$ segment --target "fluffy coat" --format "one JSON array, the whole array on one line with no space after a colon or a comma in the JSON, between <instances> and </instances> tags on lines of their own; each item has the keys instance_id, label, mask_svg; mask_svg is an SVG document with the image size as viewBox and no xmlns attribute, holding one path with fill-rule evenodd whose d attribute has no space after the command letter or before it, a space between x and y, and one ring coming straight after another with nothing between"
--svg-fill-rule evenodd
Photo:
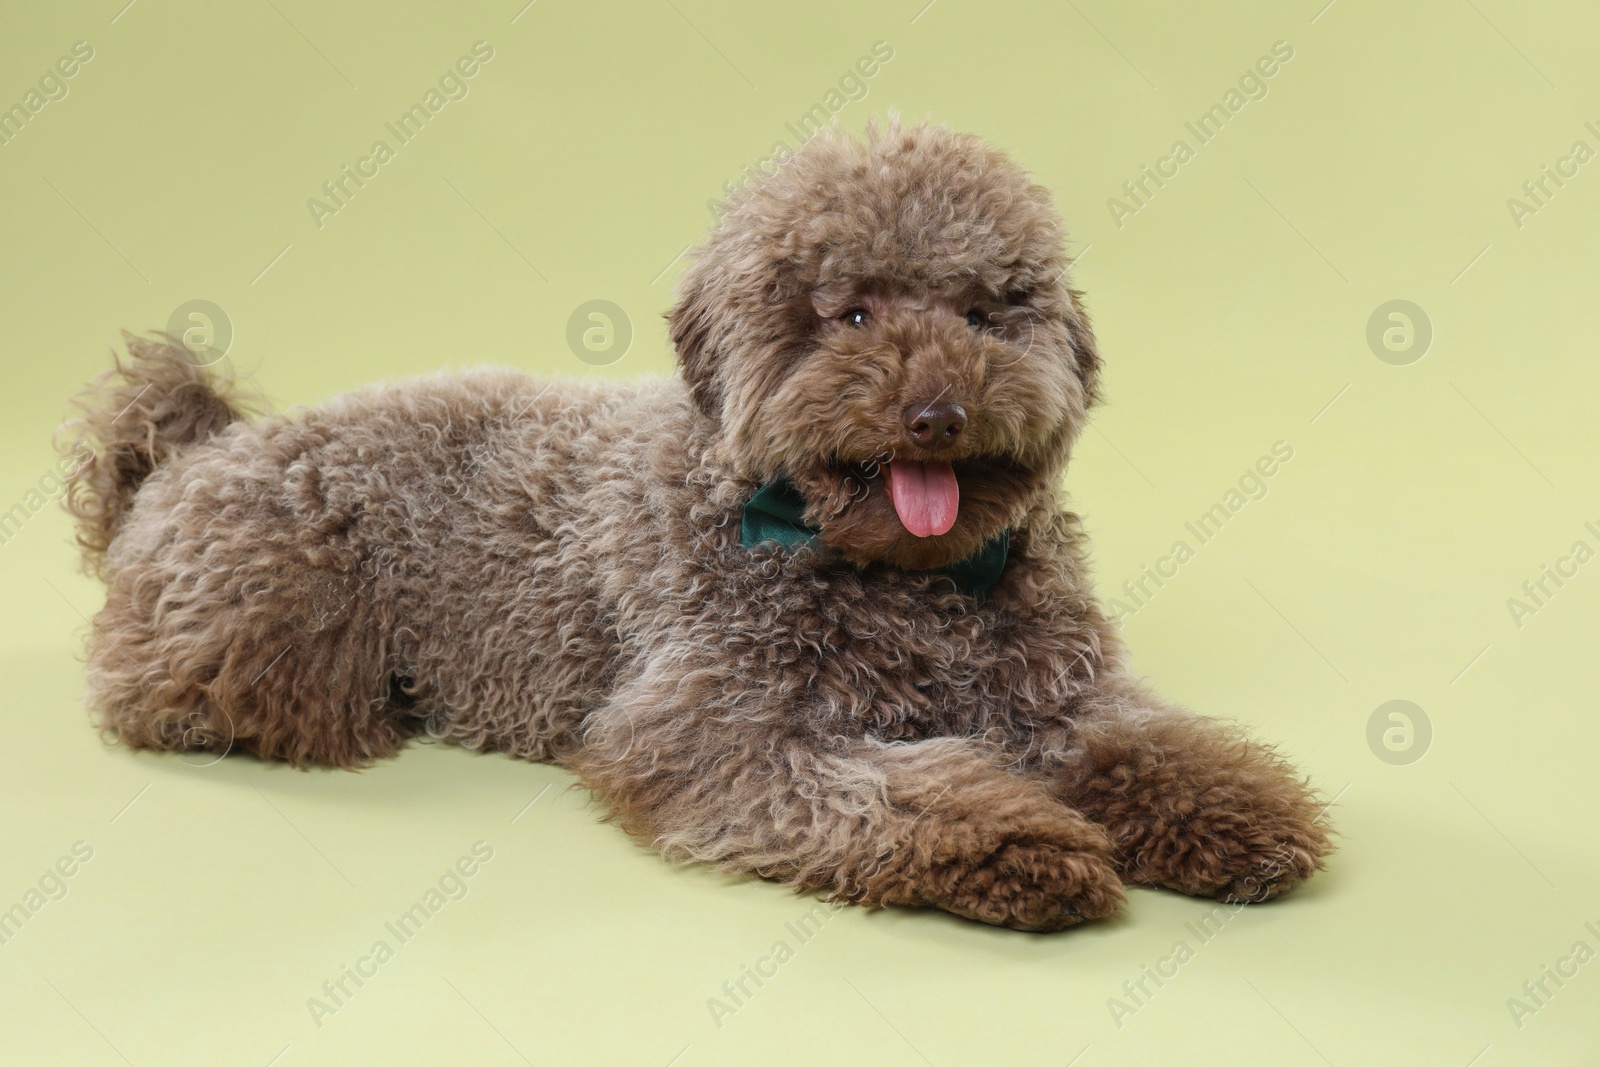
<instances>
[{"instance_id":1,"label":"fluffy coat","mask_svg":"<svg viewBox=\"0 0 1600 1067\"><path fill-rule=\"evenodd\" d=\"M1130 676L1124 647L1090 587L1080 522L1063 507L1060 478L1095 396L1100 361L1048 193L976 137L892 123L859 141L835 132L813 139L773 174L737 191L686 275L669 321L681 377L632 385L544 383L512 370L476 370L366 389L292 416L249 419L230 382L190 364L180 346L132 337L115 370L85 394L69 435L95 448L68 491L87 565L109 588L89 639L89 685L104 731L134 748L245 750L294 763L354 767L396 754L415 733L573 768L624 828L672 859L703 861L861 903L930 906L1017 929L1052 930L1115 912L1125 880L1238 901L1274 897L1319 869L1330 844L1315 794L1269 746L1156 698ZM801 548L740 544L740 510L760 485L782 475L800 490L819 539ZM891 483L913 471L954 478L960 507L949 531L919 538L902 523ZM1003 530L1011 552L999 584L979 597L928 571L961 559ZM951 439L927 446L911 430L916 413L956 403Z\"/></svg>"}]
</instances>

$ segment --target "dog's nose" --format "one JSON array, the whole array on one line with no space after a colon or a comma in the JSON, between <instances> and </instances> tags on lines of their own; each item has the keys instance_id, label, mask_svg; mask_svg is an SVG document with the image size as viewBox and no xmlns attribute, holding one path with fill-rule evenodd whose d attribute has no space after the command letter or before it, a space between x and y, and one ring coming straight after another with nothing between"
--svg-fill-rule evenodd
<instances>
[{"instance_id":1,"label":"dog's nose","mask_svg":"<svg viewBox=\"0 0 1600 1067\"><path fill-rule=\"evenodd\" d=\"M909 438L919 446L931 449L953 446L963 432L967 423L967 412L961 404L951 401L936 401L911 404L904 409L903 420Z\"/></svg>"}]
</instances>

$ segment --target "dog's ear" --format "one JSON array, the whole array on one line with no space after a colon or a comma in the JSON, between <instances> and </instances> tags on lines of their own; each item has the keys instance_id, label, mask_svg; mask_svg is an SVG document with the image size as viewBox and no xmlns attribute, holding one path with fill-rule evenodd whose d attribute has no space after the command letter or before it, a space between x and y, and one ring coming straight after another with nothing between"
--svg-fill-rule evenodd
<instances>
[{"instance_id":1,"label":"dog's ear","mask_svg":"<svg viewBox=\"0 0 1600 1067\"><path fill-rule=\"evenodd\" d=\"M697 406L708 417L717 419L722 400L721 359L717 350L721 339L720 308L714 301L713 290L700 263L696 261L681 283L677 302L666 316L679 370Z\"/></svg>"},{"instance_id":2,"label":"dog's ear","mask_svg":"<svg viewBox=\"0 0 1600 1067\"><path fill-rule=\"evenodd\" d=\"M1066 307L1063 319L1072 345L1076 372L1083 386L1086 408L1096 403L1099 399L1100 374L1102 362L1089 318L1082 304L1083 293L1065 284Z\"/></svg>"}]
</instances>

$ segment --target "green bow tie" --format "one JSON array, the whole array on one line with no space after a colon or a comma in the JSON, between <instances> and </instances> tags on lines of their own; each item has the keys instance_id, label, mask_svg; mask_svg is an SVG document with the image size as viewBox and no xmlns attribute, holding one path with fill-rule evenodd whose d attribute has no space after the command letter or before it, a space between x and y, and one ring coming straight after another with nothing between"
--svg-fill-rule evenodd
<instances>
[{"instance_id":1,"label":"green bow tie","mask_svg":"<svg viewBox=\"0 0 1600 1067\"><path fill-rule=\"evenodd\" d=\"M788 549L815 542L820 530L804 522L805 500L791 482L782 476L761 486L744 507L741 519L741 544L748 549L764 542L775 542ZM997 583L1006 565L1009 547L1009 531L1002 531L999 535L989 540L970 556L956 563L924 572L950 578L961 592L979 598Z\"/></svg>"}]
</instances>

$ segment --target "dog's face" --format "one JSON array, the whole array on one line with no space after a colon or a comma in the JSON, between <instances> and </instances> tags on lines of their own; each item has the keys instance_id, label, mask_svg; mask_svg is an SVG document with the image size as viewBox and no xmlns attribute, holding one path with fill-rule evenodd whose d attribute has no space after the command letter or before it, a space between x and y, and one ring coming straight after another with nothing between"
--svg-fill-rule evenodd
<instances>
[{"instance_id":1,"label":"dog's face","mask_svg":"<svg viewBox=\"0 0 1600 1067\"><path fill-rule=\"evenodd\" d=\"M778 172L739 190L686 276L669 321L683 374L700 409L718 424L727 453L746 475L762 480L785 474L801 492L822 540L861 565L877 561L916 570L960 561L1020 518L1041 493L1052 492L1093 397L1099 362L1088 323L1067 283L1062 231L1047 194L1009 161L971 137L924 125L904 131L892 125L860 142L838 134L820 135L786 160Z\"/></svg>"}]
</instances>

